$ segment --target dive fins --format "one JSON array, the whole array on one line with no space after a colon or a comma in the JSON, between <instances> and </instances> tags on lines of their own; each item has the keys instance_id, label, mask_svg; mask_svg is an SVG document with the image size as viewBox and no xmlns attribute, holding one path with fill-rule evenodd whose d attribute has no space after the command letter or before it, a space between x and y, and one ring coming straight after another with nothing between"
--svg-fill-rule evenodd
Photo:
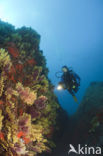
<instances>
[{"instance_id":1,"label":"dive fins","mask_svg":"<svg viewBox=\"0 0 103 156\"><path fill-rule=\"evenodd\" d=\"M76 103L78 103L78 101L76 97L76 96L73 95L73 98Z\"/></svg>"}]
</instances>

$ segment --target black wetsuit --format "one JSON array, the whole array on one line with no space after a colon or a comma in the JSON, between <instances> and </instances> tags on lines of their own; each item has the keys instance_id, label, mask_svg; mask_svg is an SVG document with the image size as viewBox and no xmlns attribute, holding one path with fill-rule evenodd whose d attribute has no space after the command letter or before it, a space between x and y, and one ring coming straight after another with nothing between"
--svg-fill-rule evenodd
<instances>
[{"instance_id":1,"label":"black wetsuit","mask_svg":"<svg viewBox=\"0 0 103 156\"><path fill-rule=\"evenodd\" d=\"M70 94L74 95L78 90L80 88L78 88L80 85L80 79L78 75L71 70L67 70L69 71L63 73L62 77L62 81L65 85L65 89L67 89L70 93ZM75 86L75 88L72 87Z\"/></svg>"}]
</instances>

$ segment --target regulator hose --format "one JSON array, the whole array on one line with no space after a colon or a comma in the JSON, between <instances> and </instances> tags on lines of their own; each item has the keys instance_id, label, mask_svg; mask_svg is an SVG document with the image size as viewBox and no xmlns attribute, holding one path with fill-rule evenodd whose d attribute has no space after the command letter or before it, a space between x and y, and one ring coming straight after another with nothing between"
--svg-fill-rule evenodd
<instances>
[{"instance_id":1,"label":"regulator hose","mask_svg":"<svg viewBox=\"0 0 103 156\"><path fill-rule=\"evenodd\" d=\"M55 75L57 78L61 78L62 75L62 71L59 71L55 73ZM59 75L60 73L61 75Z\"/></svg>"}]
</instances>

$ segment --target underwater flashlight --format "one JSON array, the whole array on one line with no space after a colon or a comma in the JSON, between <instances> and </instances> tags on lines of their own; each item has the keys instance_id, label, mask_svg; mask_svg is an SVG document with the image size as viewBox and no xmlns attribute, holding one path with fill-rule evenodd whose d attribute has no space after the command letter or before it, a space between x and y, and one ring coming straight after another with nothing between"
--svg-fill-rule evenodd
<instances>
[{"instance_id":1,"label":"underwater flashlight","mask_svg":"<svg viewBox=\"0 0 103 156\"><path fill-rule=\"evenodd\" d=\"M63 88L63 86L62 85L58 85L57 88L57 90L62 90Z\"/></svg>"}]
</instances>

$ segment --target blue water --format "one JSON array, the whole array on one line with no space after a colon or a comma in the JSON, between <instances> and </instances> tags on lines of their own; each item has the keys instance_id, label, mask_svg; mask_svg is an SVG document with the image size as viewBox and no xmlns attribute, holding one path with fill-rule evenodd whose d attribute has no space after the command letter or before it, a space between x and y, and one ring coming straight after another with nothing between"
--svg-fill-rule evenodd
<instances>
[{"instance_id":1,"label":"blue water","mask_svg":"<svg viewBox=\"0 0 103 156\"><path fill-rule=\"evenodd\" d=\"M86 87L87 88L91 81L103 81L103 0L46 0L40 1L42 0L20 0L16 1L12 0L0 0L0 18L5 21L7 21L17 27L26 26L30 26L36 30L41 36L41 43L40 47L44 52L44 54L47 60L47 65L50 71L49 77L54 85L56 86L59 80L55 76L55 72L60 71L61 67L65 65L72 67L77 74L81 77L81 86L79 92L77 93L77 97L80 103L85 92ZM72 96L66 91L59 91L55 90L55 94L56 94L62 107L70 114L73 114L77 110L78 106L73 100Z\"/></svg>"}]
</instances>

